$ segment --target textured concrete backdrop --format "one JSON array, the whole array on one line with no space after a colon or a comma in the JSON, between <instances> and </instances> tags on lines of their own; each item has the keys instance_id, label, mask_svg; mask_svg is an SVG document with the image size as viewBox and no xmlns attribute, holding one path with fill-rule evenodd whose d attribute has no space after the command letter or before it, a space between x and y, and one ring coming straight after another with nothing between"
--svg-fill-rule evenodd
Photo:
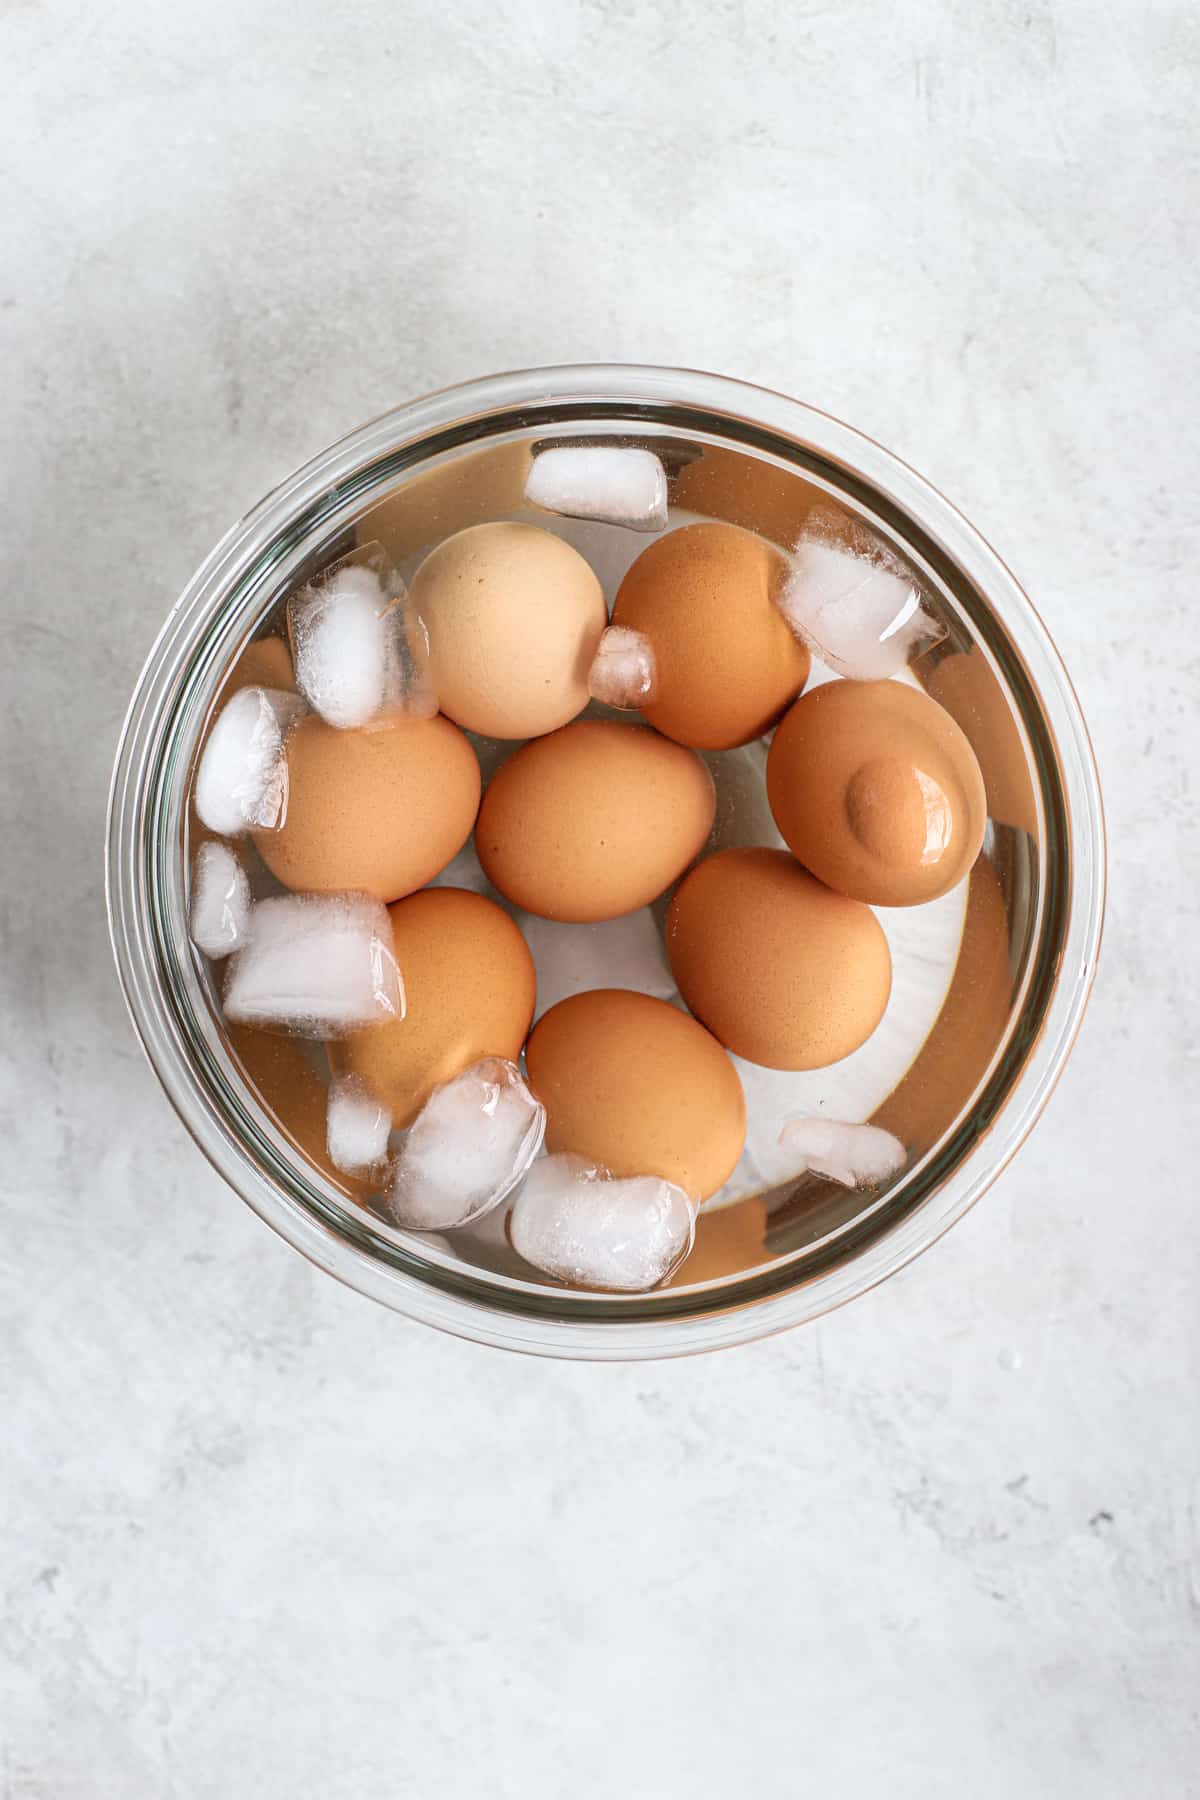
<instances>
[{"instance_id":1,"label":"textured concrete backdrop","mask_svg":"<svg viewBox=\"0 0 1200 1800\"><path fill-rule=\"evenodd\" d=\"M1085 0L656 4L649 0L301 0L8 2L0 6L4 540L2 967L4 993L0 1791L7 1800L373 1800L383 1796L890 1795L894 1798L1200 1794L1197 1380L1197 669L1196 98L1200 29L1186 0L1097 8ZM496 367L587 357L691 362L783 388L851 420L914 462L970 514L1027 583L1076 676L1103 765L1115 868L1103 973L1078 1052L1037 1134L975 1214L891 1285L811 1330L689 1365L601 1368L529 1364L434 1336L340 1289L276 1241L208 1170L158 1093L122 1015L102 924L100 839L109 763L126 696L159 622L188 573L237 513L291 467L366 416L419 391Z\"/></svg>"}]
</instances>

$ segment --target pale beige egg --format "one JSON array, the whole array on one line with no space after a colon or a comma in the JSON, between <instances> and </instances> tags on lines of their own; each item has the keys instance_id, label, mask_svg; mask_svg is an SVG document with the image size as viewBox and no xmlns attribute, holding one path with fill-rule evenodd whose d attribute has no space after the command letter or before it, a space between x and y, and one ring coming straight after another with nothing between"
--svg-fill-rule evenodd
<instances>
[{"instance_id":1,"label":"pale beige egg","mask_svg":"<svg viewBox=\"0 0 1200 1800\"><path fill-rule=\"evenodd\" d=\"M553 534L528 524L498 522L470 527L447 539L424 560L413 581L408 602L410 641L416 662L437 695L442 712L466 729L500 739L532 738L553 730L575 718L588 704L587 676L608 614L600 582L582 555Z\"/></svg>"}]
</instances>

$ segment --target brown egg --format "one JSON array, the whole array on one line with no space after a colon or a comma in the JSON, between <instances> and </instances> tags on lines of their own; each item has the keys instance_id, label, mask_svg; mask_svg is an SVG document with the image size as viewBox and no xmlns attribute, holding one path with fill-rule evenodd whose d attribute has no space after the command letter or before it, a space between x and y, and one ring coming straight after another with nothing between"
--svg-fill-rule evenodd
<instances>
[{"instance_id":1,"label":"brown egg","mask_svg":"<svg viewBox=\"0 0 1200 1800\"><path fill-rule=\"evenodd\" d=\"M615 598L613 624L644 632L653 647L656 667L656 697L641 709L653 727L678 742L704 749L724 749L747 743L766 731L803 686L810 668L810 655L789 629L772 600L787 575L787 562L776 548L735 525L706 523L679 528L652 543L630 567Z\"/></svg>"},{"instance_id":2,"label":"brown egg","mask_svg":"<svg viewBox=\"0 0 1200 1800\"><path fill-rule=\"evenodd\" d=\"M620 1176L656 1175L674 1182L695 1198L704 1199L722 1186L739 1160L745 1137L745 1097L735 1068L714 1038L691 1018L666 1002L627 990L599 988L567 998L549 1010L534 1029L526 1049L529 1082L548 1110L547 1145L551 1151L575 1151Z\"/></svg>"},{"instance_id":3,"label":"brown egg","mask_svg":"<svg viewBox=\"0 0 1200 1800\"><path fill-rule=\"evenodd\" d=\"M648 904L677 878L699 852L713 825L716 792L708 769L695 753L641 726L603 720L583 720L529 743L508 760L492 779L485 794L476 831L476 847L482 867L497 889L515 904L549 919L587 923L614 918Z\"/></svg>"},{"instance_id":4,"label":"brown egg","mask_svg":"<svg viewBox=\"0 0 1200 1800\"><path fill-rule=\"evenodd\" d=\"M978 763L965 735L943 709L920 690L901 683L836 681L815 689L796 703L776 732L767 761L767 794L778 828L795 856L823 883L861 901L890 906L920 904L946 893L967 875L981 848L987 817L986 795Z\"/></svg>"},{"instance_id":5,"label":"brown egg","mask_svg":"<svg viewBox=\"0 0 1200 1800\"><path fill-rule=\"evenodd\" d=\"M872 1033L885 1012L891 985L891 959L885 935L870 909L824 887L782 850L730 849L704 860L684 879L672 903L667 922L667 950L677 985L690 1009L727 1048L755 1063L781 1069L813 1069L837 1062L859 1047Z\"/></svg>"},{"instance_id":6,"label":"brown egg","mask_svg":"<svg viewBox=\"0 0 1200 1800\"><path fill-rule=\"evenodd\" d=\"M487 1055L517 1061L533 1015L536 983L533 960L520 930L494 901L457 888L435 888L411 895L390 907L396 958L405 987L405 1017L358 1033L335 1048L339 1069L360 1075L380 1100L392 1109L394 1126L407 1126L434 1088Z\"/></svg>"},{"instance_id":7,"label":"brown egg","mask_svg":"<svg viewBox=\"0 0 1200 1800\"><path fill-rule=\"evenodd\" d=\"M444 718L398 719L385 725L357 730L336 730L313 713L299 720L287 740L289 791L285 822L279 830L255 832L254 841L267 867L287 888L324 892L358 888L388 903L421 887L451 860L469 836L479 803L480 775L476 755L461 730Z\"/></svg>"},{"instance_id":8,"label":"brown egg","mask_svg":"<svg viewBox=\"0 0 1200 1800\"><path fill-rule=\"evenodd\" d=\"M534 737L553 730L575 717L588 703L587 677L599 638L607 623L607 609L599 581L582 555L553 534L528 524L496 522L471 527L447 539L420 565L409 595L410 636L414 657L432 684L443 712L467 730L504 739Z\"/></svg>"}]
</instances>

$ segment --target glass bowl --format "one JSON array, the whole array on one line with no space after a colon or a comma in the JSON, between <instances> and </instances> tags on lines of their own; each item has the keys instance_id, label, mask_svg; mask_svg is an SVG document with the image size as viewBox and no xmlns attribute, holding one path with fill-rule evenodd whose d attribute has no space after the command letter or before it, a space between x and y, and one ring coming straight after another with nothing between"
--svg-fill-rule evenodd
<instances>
[{"instance_id":1,"label":"glass bowl","mask_svg":"<svg viewBox=\"0 0 1200 1800\"><path fill-rule=\"evenodd\" d=\"M1087 733L1069 679L1034 609L1005 565L945 499L894 456L843 424L797 401L718 376L686 370L593 365L505 373L449 389L386 413L321 454L271 492L212 552L169 615L143 669L121 733L109 802L107 904L116 963L134 1027L172 1103L209 1160L265 1221L322 1269L402 1313L475 1340L538 1354L599 1359L669 1356L747 1341L815 1317L878 1283L935 1241L982 1193L1013 1155L1045 1104L1077 1034L1096 966L1103 910L1104 850L1101 798ZM540 1280L508 1251L502 1229L437 1239L390 1229L328 1163L310 1107L287 1119L263 1104L258 1085L310 1099L317 1076L293 1040L228 1031L186 927L189 778L198 745L230 668L287 592L362 543L381 542L397 567L410 567L430 543L481 519L520 516L531 447L560 439L634 442L658 450L671 476L673 517L718 517L788 545L815 501L835 502L908 558L949 630L911 673L956 718L975 748L987 787L989 818L983 853L961 898L957 943L920 1042L870 1105L872 1119L903 1137L910 1159L890 1186L861 1193L808 1174L700 1215L694 1254L666 1287L638 1296L577 1292Z\"/></svg>"}]
</instances>

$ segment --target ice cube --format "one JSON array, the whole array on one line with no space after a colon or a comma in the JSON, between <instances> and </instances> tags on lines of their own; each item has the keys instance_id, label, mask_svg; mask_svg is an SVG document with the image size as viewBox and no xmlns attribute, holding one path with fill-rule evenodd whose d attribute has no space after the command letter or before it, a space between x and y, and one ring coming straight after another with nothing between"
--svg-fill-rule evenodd
<instances>
[{"instance_id":1,"label":"ice cube","mask_svg":"<svg viewBox=\"0 0 1200 1800\"><path fill-rule=\"evenodd\" d=\"M501 1202L523 1176L540 1147L545 1127L545 1110L532 1095L515 1064L491 1056L476 1063L435 1090L408 1131L396 1161L389 1189L383 1200L393 1221L409 1229L439 1231L470 1223Z\"/></svg>"},{"instance_id":2,"label":"ice cube","mask_svg":"<svg viewBox=\"0 0 1200 1800\"><path fill-rule=\"evenodd\" d=\"M391 1125L391 1114L378 1100L361 1077L351 1074L334 1081L329 1090L327 1109L327 1146L330 1159L335 1167L351 1175L366 1174L386 1161Z\"/></svg>"},{"instance_id":3,"label":"ice cube","mask_svg":"<svg viewBox=\"0 0 1200 1800\"><path fill-rule=\"evenodd\" d=\"M821 511L810 518L794 550L791 571L776 602L791 628L828 667L851 680L884 680L898 673L918 646L927 645L945 635L944 628L923 609L914 577L884 545L851 520Z\"/></svg>"},{"instance_id":4,"label":"ice cube","mask_svg":"<svg viewBox=\"0 0 1200 1800\"><path fill-rule=\"evenodd\" d=\"M611 707L631 710L640 708L653 699L656 678L654 653L649 638L642 632L629 628L610 626L601 635L589 675L588 688L592 698Z\"/></svg>"},{"instance_id":5,"label":"ice cube","mask_svg":"<svg viewBox=\"0 0 1200 1800\"><path fill-rule=\"evenodd\" d=\"M405 1017L406 1005L403 983L395 961L390 918L381 902L360 893L341 893L329 895L290 895L261 901L252 910L248 940L232 961L226 981L224 1007L227 1017L234 1022L279 1028L306 1037L335 1038L376 1022Z\"/></svg>"},{"instance_id":6,"label":"ice cube","mask_svg":"<svg viewBox=\"0 0 1200 1800\"><path fill-rule=\"evenodd\" d=\"M579 1286L633 1292L648 1291L667 1279L692 1248L697 1207L680 1187L654 1176L617 1178L576 1154L556 1154L535 1163L511 1210L508 1229L512 1246L527 1262L560 1280Z\"/></svg>"},{"instance_id":7,"label":"ice cube","mask_svg":"<svg viewBox=\"0 0 1200 1800\"><path fill-rule=\"evenodd\" d=\"M866 1187L882 1182L897 1172L905 1161L907 1153L904 1144L889 1132L871 1125L834 1121L816 1117L802 1117L787 1121L779 1135L779 1143L799 1158L799 1166L792 1167L795 1174L811 1171L847 1187Z\"/></svg>"},{"instance_id":8,"label":"ice cube","mask_svg":"<svg viewBox=\"0 0 1200 1800\"><path fill-rule=\"evenodd\" d=\"M251 895L247 876L235 853L226 844L210 841L201 845L193 864L189 912L190 933L197 947L207 956L218 960L241 947L246 940L251 914Z\"/></svg>"},{"instance_id":9,"label":"ice cube","mask_svg":"<svg viewBox=\"0 0 1200 1800\"><path fill-rule=\"evenodd\" d=\"M298 686L313 708L335 729L356 729L403 712L430 717L437 709L436 700L418 677L407 647L403 592L389 599L379 574L370 567L351 564L342 567L320 586L305 588L290 598L287 614Z\"/></svg>"},{"instance_id":10,"label":"ice cube","mask_svg":"<svg viewBox=\"0 0 1200 1800\"><path fill-rule=\"evenodd\" d=\"M649 450L625 446L577 446L549 447L535 456L526 482L525 499L530 504L561 515L621 525L640 532L655 532L664 529L668 521L667 479L661 460Z\"/></svg>"},{"instance_id":11,"label":"ice cube","mask_svg":"<svg viewBox=\"0 0 1200 1800\"><path fill-rule=\"evenodd\" d=\"M251 685L240 690L225 705L213 725L202 754L195 782L195 803L198 816L207 827L220 835L234 837L252 829L276 829L285 822L288 793L288 777L284 749L287 732L305 707L298 695Z\"/></svg>"}]
</instances>

